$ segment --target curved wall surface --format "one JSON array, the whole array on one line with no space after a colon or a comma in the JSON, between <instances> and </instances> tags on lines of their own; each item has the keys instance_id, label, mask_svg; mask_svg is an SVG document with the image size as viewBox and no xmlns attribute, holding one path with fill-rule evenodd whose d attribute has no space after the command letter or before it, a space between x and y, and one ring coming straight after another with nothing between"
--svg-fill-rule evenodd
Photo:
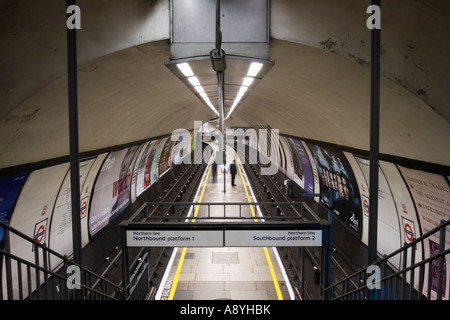
<instances>
[{"instance_id":1,"label":"curved wall surface","mask_svg":"<svg viewBox=\"0 0 450 320\"><path fill-rule=\"evenodd\" d=\"M344 201L336 213L353 235L365 244L367 240L368 197L367 154L369 146L370 104L370 32L366 27L368 1L342 0L271 0L270 54L275 66L226 122L227 127L269 127L280 130L283 145L277 161L284 172L307 192L325 190L331 186L340 187ZM145 0L79 0L83 28L77 32L79 65L79 124L80 152L92 155L82 161L81 207L84 245L120 213L120 208L134 202L159 176L154 174L168 169L167 154L177 146L153 137L167 137L177 129L192 129L195 121L206 122L216 118L163 64L170 59L170 0L151 1ZM450 3L446 0L404 1L382 2L382 59L380 151L391 160L380 161L380 191L382 195L380 221L380 253L386 253L431 228L442 218L450 218L448 176L450 161L448 146L450 135L449 93ZM63 2L54 0L32 1L0 0L0 36L3 44L0 53L0 188L1 192L0 217L27 234L70 255L68 164L65 160L69 152L65 7ZM33 257L32 249L17 241L12 248L26 259ZM431 243L420 250L425 258L434 252L435 245ZM160 162L152 162L154 157L160 157Z\"/></svg>"},{"instance_id":2,"label":"curved wall surface","mask_svg":"<svg viewBox=\"0 0 450 320\"><path fill-rule=\"evenodd\" d=\"M236 111L227 123L229 127L266 125L280 129L282 133L367 150L369 137L370 33L366 26L368 3L355 0L331 1L314 1L272 0L270 7L271 58L276 66ZM170 59L170 0L152 1L137 0L129 1L77 1L81 9L81 30L77 31L79 66L80 150L91 151L147 139L153 136L169 134L177 128L192 129L194 121L208 121L216 116L165 68L164 63ZM0 0L0 34L5 47L0 53L0 71L2 78L0 92L1 150L8 150L0 155L0 169L68 155L67 77L65 8L61 2L53 0L35 2ZM449 72L449 2L440 0L415 1L407 0L382 3L382 69L383 75L381 93L381 152L408 158L449 165L450 160L445 148L450 132L448 104L450 89L446 79Z\"/></svg>"}]
</instances>

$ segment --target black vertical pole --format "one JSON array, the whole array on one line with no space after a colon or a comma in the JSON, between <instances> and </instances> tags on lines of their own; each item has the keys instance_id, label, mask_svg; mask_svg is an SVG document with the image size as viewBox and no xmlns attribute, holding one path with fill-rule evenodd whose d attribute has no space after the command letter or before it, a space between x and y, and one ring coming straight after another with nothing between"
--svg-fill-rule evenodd
<instances>
[{"instance_id":1,"label":"black vertical pole","mask_svg":"<svg viewBox=\"0 0 450 320\"><path fill-rule=\"evenodd\" d=\"M436 300L442 300L443 291L444 287L444 269L445 257L446 256L442 255L438 258L438 273L437 292L437 296ZM445 249L445 246L446 228L441 226L440 231L439 251L440 255ZM441 224L445 224L445 220L441 220Z\"/></svg>"},{"instance_id":2,"label":"black vertical pole","mask_svg":"<svg viewBox=\"0 0 450 320\"><path fill-rule=\"evenodd\" d=\"M380 108L380 58L381 36L381 29L375 28L372 29L371 68L371 102L370 125L370 164L369 199L370 208L369 217L369 232L368 245L369 249L368 256L368 263L371 264L377 260L377 239L378 207L378 191L379 157ZM381 8L381 0L373 0L372 4Z\"/></svg>"},{"instance_id":3,"label":"black vertical pole","mask_svg":"<svg viewBox=\"0 0 450 320\"><path fill-rule=\"evenodd\" d=\"M81 265L82 261L81 254L81 232L80 199L80 185L79 162L79 148L78 125L78 99L77 76L77 51L76 28L67 28L67 44L68 66L68 95L69 117L70 160L71 195L72 222L73 256L73 261L77 264ZM67 8L75 4L75 0L67 0ZM79 294L82 293L77 290L77 298L80 298ZM66 17L69 18L69 13Z\"/></svg>"},{"instance_id":4,"label":"black vertical pole","mask_svg":"<svg viewBox=\"0 0 450 320\"><path fill-rule=\"evenodd\" d=\"M128 289L130 278L129 254L128 250L126 225L121 223L120 228L120 240L122 255L122 279L123 287L124 291L122 296L121 299L126 300L128 297L128 293L129 293Z\"/></svg>"},{"instance_id":5,"label":"black vertical pole","mask_svg":"<svg viewBox=\"0 0 450 320\"><path fill-rule=\"evenodd\" d=\"M226 192L226 173L225 169L226 161L226 138L224 120L224 89L223 87L224 83L224 69L218 70L213 67L217 74L219 101L219 130L222 138L220 142L219 149L223 156L222 162L224 169L224 192ZM221 46L222 42L221 21L221 0L216 0L216 42L215 49L219 57L223 56Z\"/></svg>"},{"instance_id":6,"label":"black vertical pole","mask_svg":"<svg viewBox=\"0 0 450 320\"><path fill-rule=\"evenodd\" d=\"M323 283L324 293L324 299L328 300L332 298L330 294L332 292L329 290L324 291L331 285L332 279L332 229L333 219L334 205L336 190L330 188L329 193L328 218L329 225L324 226L324 235L325 239L324 250L324 268L322 272L324 273L324 279Z\"/></svg>"}]
</instances>

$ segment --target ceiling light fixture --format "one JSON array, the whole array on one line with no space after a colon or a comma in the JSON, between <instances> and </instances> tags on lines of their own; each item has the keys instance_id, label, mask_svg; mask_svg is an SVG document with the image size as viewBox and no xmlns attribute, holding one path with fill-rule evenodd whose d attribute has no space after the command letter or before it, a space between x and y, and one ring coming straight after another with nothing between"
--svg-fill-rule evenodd
<instances>
[{"instance_id":1,"label":"ceiling light fixture","mask_svg":"<svg viewBox=\"0 0 450 320\"><path fill-rule=\"evenodd\" d=\"M193 76L194 77L189 77L188 79L189 81L194 87L199 86L200 86L200 83L197 77Z\"/></svg>"},{"instance_id":2,"label":"ceiling light fixture","mask_svg":"<svg viewBox=\"0 0 450 320\"><path fill-rule=\"evenodd\" d=\"M201 94L201 93L205 93L205 92L202 86L196 86L195 88L197 92Z\"/></svg>"},{"instance_id":3,"label":"ceiling light fixture","mask_svg":"<svg viewBox=\"0 0 450 320\"><path fill-rule=\"evenodd\" d=\"M260 71L262 69L263 65L262 63L257 63L255 62L251 64L248 74L249 77L256 77Z\"/></svg>"},{"instance_id":4,"label":"ceiling light fixture","mask_svg":"<svg viewBox=\"0 0 450 320\"><path fill-rule=\"evenodd\" d=\"M246 93L248 89L248 87L242 86L239 91L239 93Z\"/></svg>"},{"instance_id":5,"label":"ceiling light fixture","mask_svg":"<svg viewBox=\"0 0 450 320\"><path fill-rule=\"evenodd\" d=\"M182 72L185 77L190 77L194 76L194 74L191 68L188 63L179 63L181 64L177 64L177 66L181 72Z\"/></svg>"},{"instance_id":6,"label":"ceiling light fixture","mask_svg":"<svg viewBox=\"0 0 450 320\"><path fill-rule=\"evenodd\" d=\"M217 94L218 88L213 84L217 78L216 71L225 71L229 74L223 83L224 88L223 93L224 112L227 119L231 117L231 113L236 109L249 94L254 87L261 81L272 67L274 63L270 61L253 59L248 57L227 56L222 52L218 51L209 56L193 57L165 62L165 64L200 100L204 104L209 108L218 116L218 109L221 97ZM211 63L214 65L211 70Z\"/></svg>"},{"instance_id":7,"label":"ceiling light fixture","mask_svg":"<svg viewBox=\"0 0 450 320\"><path fill-rule=\"evenodd\" d=\"M190 83L198 93L203 100L208 106L215 114L219 115L219 113L211 102L204 89L201 85L198 78L196 77L189 64L187 63L180 63L176 65L178 68L188 80Z\"/></svg>"},{"instance_id":8,"label":"ceiling light fixture","mask_svg":"<svg viewBox=\"0 0 450 320\"><path fill-rule=\"evenodd\" d=\"M249 77L245 77L242 85L248 87L253 83L254 79L254 78Z\"/></svg>"}]
</instances>

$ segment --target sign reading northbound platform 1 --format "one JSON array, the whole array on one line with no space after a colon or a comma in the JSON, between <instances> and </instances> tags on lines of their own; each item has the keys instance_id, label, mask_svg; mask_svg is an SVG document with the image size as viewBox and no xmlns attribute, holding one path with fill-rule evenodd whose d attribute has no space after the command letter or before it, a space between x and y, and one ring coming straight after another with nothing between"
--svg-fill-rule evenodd
<instances>
[{"instance_id":1,"label":"sign reading northbound platform 1","mask_svg":"<svg viewBox=\"0 0 450 320\"><path fill-rule=\"evenodd\" d=\"M306 246L313 247L318 247L322 246L322 230L165 230L151 231L127 230L127 243L128 247L224 247L222 246L231 247L298 247Z\"/></svg>"},{"instance_id":2,"label":"sign reading northbound platform 1","mask_svg":"<svg viewBox=\"0 0 450 320\"><path fill-rule=\"evenodd\" d=\"M219 247L223 246L223 230L169 230L147 231L143 231L127 230L127 245L130 247Z\"/></svg>"}]
</instances>

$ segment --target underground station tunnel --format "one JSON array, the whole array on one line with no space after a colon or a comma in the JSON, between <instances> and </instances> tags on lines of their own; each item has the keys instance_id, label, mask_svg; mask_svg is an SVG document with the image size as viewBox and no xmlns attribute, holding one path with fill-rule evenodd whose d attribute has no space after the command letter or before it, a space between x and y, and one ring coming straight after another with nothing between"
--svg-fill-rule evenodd
<instances>
[{"instance_id":1,"label":"underground station tunnel","mask_svg":"<svg viewBox=\"0 0 450 320\"><path fill-rule=\"evenodd\" d=\"M450 72L450 2L445 0L403 1L210 0L24 1L0 0L1 73L0 104L0 266L1 300L138 300L156 303L179 300L192 302L172 312L193 316L209 309L196 308L195 301L260 301L250 309L221 306L222 315L269 313L267 301L290 300L299 305L308 300L449 300L450 151L450 89L448 79Z\"/></svg>"}]
</instances>

